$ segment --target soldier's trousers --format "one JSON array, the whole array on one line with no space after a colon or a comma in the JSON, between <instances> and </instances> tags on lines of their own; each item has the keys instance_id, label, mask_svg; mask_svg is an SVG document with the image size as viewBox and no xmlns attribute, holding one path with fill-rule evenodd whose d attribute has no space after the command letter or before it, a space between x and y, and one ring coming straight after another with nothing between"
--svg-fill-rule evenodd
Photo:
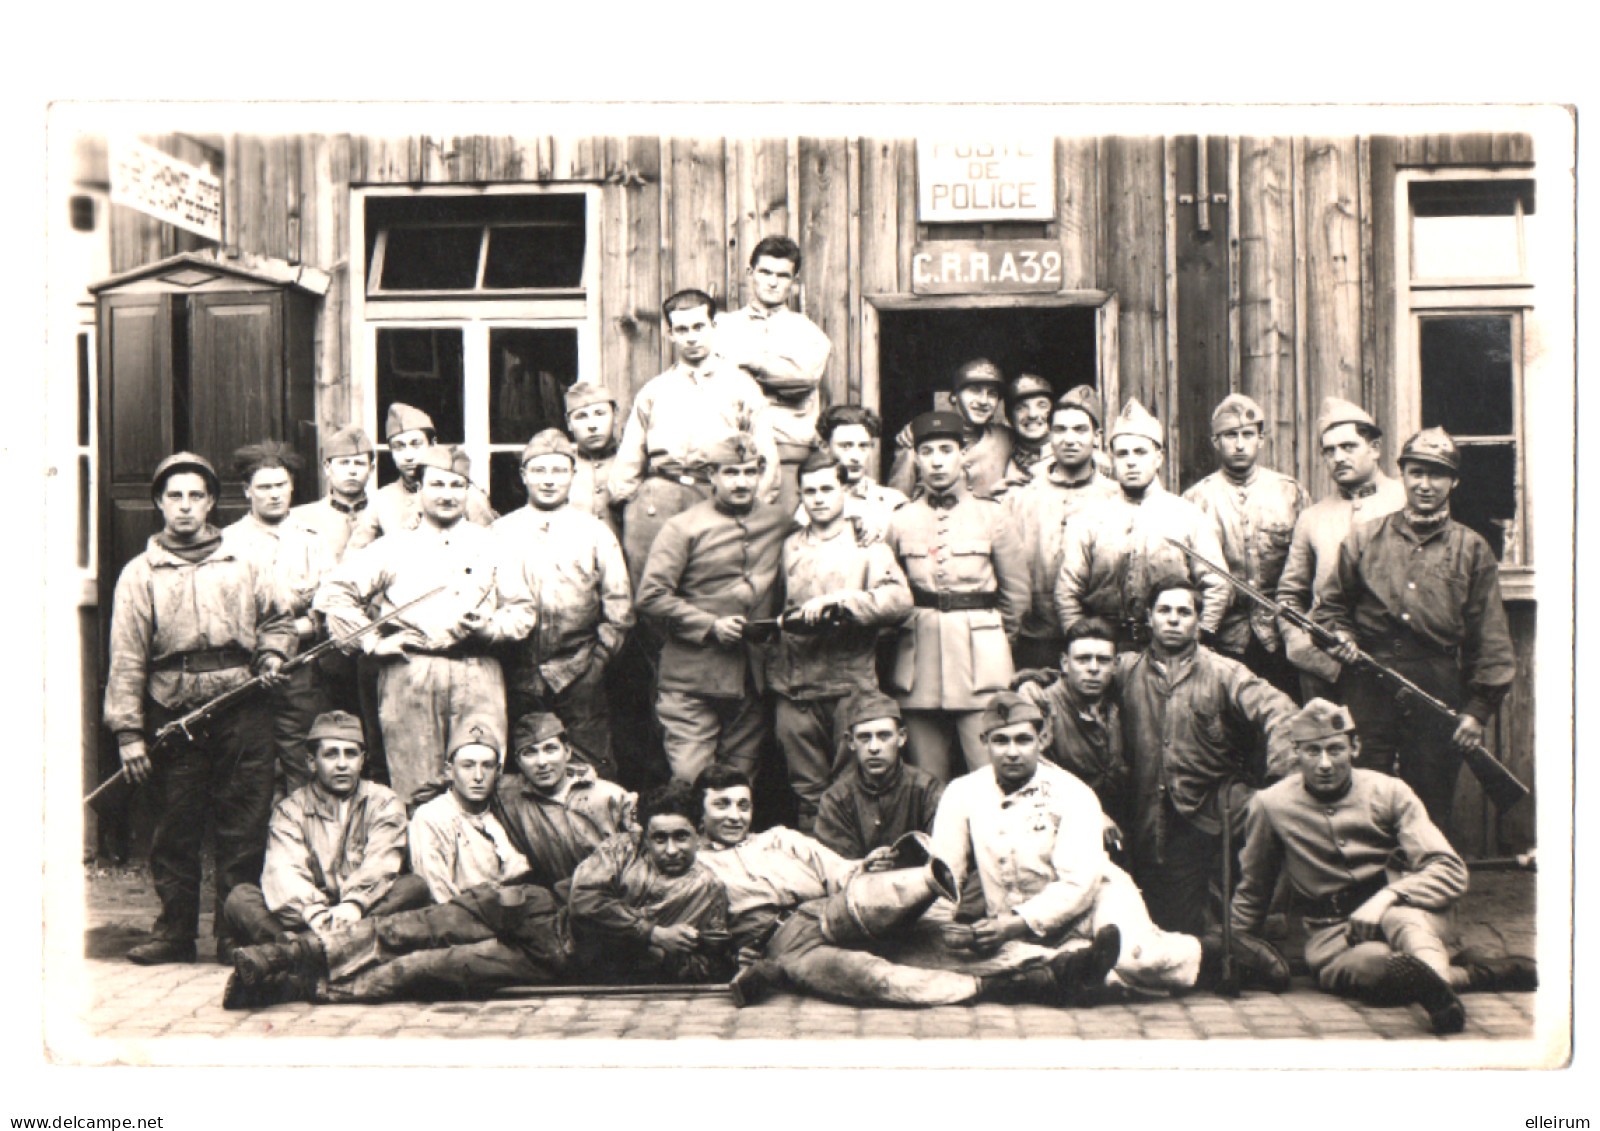
<instances>
[{"instance_id":1,"label":"soldier's trousers","mask_svg":"<svg viewBox=\"0 0 1600 1131\"><path fill-rule=\"evenodd\" d=\"M1394 905L1379 920L1384 939L1351 945L1346 935L1348 920L1307 921L1306 962L1323 990L1346 996L1360 996L1378 984L1390 956L1397 952L1414 955L1459 989L1467 981L1467 971L1451 966L1451 956L1460 949L1452 913L1442 913L1409 906Z\"/></svg>"},{"instance_id":2,"label":"soldier's trousers","mask_svg":"<svg viewBox=\"0 0 1600 1131\"><path fill-rule=\"evenodd\" d=\"M545 984L557 980L567 967L568 949L555 900L548 890L531 885L500 887L486 884L467 890L446 904L365 920L348 929L329 933L323 939L328 969L326 982L318 987L318 999L336 1002L483 998L511 986Z\"/></svg>"},{"instance_id":3,"label":"soldier's trousers","mask_svg":"<svg viewBox=\"0 0 1600 1131\"><path fill-rule=\"evenodd\" d=\"M774 710L774 729L776 740L785 757L790 785L798 799L800 831L809 832L814 824L822 796L841 769L847 756L836 730L836 712L842 696L813 699L794 699L782 694L776 694Z\"/></svg>"},{"instance_id":4,"label":"soldier's trousers","mask_svg":"<svg viewBox=\"0 0 1600 1131\"><path fill-rule=\"evenodd\" d=\"M306 736L317 716L329 709L329 696L315 662L291 673L286 682L273 690L269 697L273 732L278 761L278 773L285 795L310 782L312 775L309 750Z\"/></svg>"},{"instance_id":5,"label":"soldier's trousers","mask_svg":"<svg viewBox=\"0 0 1600 1131\"><path fill-rule=\"evenodd\" d=\"M1397 699L1393 690L1369 672L1346 666L1337 685L1345 705L1349 708L1361 739L1361 750L1355 765L1397 776L1416 792L1434 824L1449 837L1456 785L1462 766L1461 757L1450 748L1455 725L1414 700ZM1374 653L1382 662L1454 708L1462 702L1461 680L1454 657L1439 655L1399 660Z\"/></svg>"},{"instance_id":6,"label":"soldier's trousers","mask_svg":"<svg viewBox=\"0 0 1600 1131\"><path fill-rule=\"evenodd\" d=\"M714 764L730 766L755 779L757 772L766 718L764 698L747 683L747 695L739 699L704 696L662 688L657 695L657 715L663 727L666 758L676 780L692 783L701 771Z\"/></svg>"},{"instance_id":7,"label":"soldier's trousers","mask_svg":"<svg viewBox=\"0 0 1600 1131\"><path fill-rule=\"evenodd\" d=\"M292 935L309 929L299 915L285 910L275 912L268 908L262 889L257 884L241 884L232 889L223 908L228 927L228 936L244 945L263 945L287 941ZM363 918L368 919L428 907L433 901L424 879L411 873L405 873L396 877L390 889L368 909Z\"/></svg>"},{"instance_id":8,"label":"soldier's trousers","mask_svg":"<svg viewBox=\"0 0 1600 1131\"><path fill-rule=\"evenodd\" d=\"M1159 803L1165 806L1166 839L1158 855L1155 845L1135 843L1131 846L1132 874L1153 921L1164 930L1197 936L1203 934L1210 924L1211 886L1214 879L1220 882L1221 837L1201 831L1163 800Z\"/></svg>"},{"instance_id":9,"label":"soldier's trousers","mask_svg":"<svg viewBox=\"0 0 1600 1131\"><path fill-rule=\"evenodd\" d=\"M822 933L821 920L829 899L843 899L843 894L807 902L779 927L768 944L766 955L780 966L793 984L818 996L858 1004L939 1005L970 1001L978 995L982 982L972 973L899 964L864 949L834 945Z\"/></svg>"},{"instance_id":10,"label":"soldier's trousers","mask_svg":"<svg viewBox=\"0 0 1600 1131\"><path fill-rule=\"evenodd\" d=\"M542 711L553 713L561 720L577 755L593 767L599 776L613 782L618 781L618 767L613 752L610 703L606 687L605 665L595 664L559 692L549 691L547 684L543 693L536 693L513 685L508 687L508 723L514 727L516 721L529 712Z\"/></svg>"},{"instance_id":11,"label":"soldier's trousers","mask_svg":"<svg viewBox=\"0 0 1600 1131\"><path fill-rule=\"evenodd\" d=\"M260 882L273 793L273 776L276 754L268 705L260 699L246 702L194 730L194 742L180 737L155 756L153 782L160 810L150 849L151 880L163 906L152 933L163 939L193 940L198 932L201 847L208 818L212 821L215 859L215 934L224 935L227 928L221 912L228 894L237 884ZM178 716L159 704L148 701L145 715L152 732Z\"/></svg>"},{"instance_id":12,"label":"soldier's trousers","mask_svg":"<svg viewBox=\"0 0 1600 1131\"><path fill-rule=\"evenodd\" d=\"M507 733L504 679L498 661L484 656L457 657L412 653L408 660L385 661L378 675L379 711L391 788L407 805L418 788L442 774L449 745L457 729L480 723L503 751Z\"/></svg>"},{"instance_id":13,"label":"soldier's trousers","mask_svg":"<svg viewBox=\"0 0 1600 1131\"><path fill-rule=\"evenodd\" d=\"M966 772L989 765L987 749L981 734L981 711L958 712L950 711L903 709L903 715L908 735L908 758L916 765L946 783ZM963 769L955 763L953 752L959 746L965 765Z\"/></svg>"}]
</instances>

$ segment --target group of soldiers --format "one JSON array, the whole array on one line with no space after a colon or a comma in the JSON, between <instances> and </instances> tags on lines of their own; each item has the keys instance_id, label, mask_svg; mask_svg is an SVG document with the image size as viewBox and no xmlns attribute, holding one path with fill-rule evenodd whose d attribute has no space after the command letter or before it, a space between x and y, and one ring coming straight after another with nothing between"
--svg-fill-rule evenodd
<instances>
[{"instance_id":1,"label":"group of soldiers","mask_svg":"<svg viewBox=\"0 0 1600 1131\"><path fill-rule=\"evenodd\" d=\"M369 495L375 446L354 426L323 441L324 499L291 507L296 453L267 441L236 453L250 514L220 532L207 521L221 490L213 465L188 452L163 459L151 480L164 528L118 578L105 713L128 777L159 791L151 870L163 911L135 963L195 961L204 826L214 827L218 957L234 966L225 1004L478 995L551 981L699 982L728 979L741 1006L783 985L847 1001L932 1004L984 999L1075 1003L1228 984L1286 989L1290 966L1264 935L1269 915L1290 906L1308 923L1306 962L1322 988L1379 1003L1422 1003L1436 1032L1460 1030L1462 988L1533 988L1533 963L1462 952L1450 919L1468 872L1446 836L1461 747L1477 742L1515 674L1493 552L1448 512L1461 454L1439 428L1405 442L1399 482L1381 472L1382 432L1360 407L1330 398L1315 427L1337 493L1313 505L1296 480L1261 465L1265 416L1248 396L1228 396L1211 416L1219 469L1176 497L1160 485L1164 429L1136 399L1107 421L1097 394L973 360L958 368L948 410L925 411L895 438L890 487L870 476L881 423L869 407L820 404L829 338L788 304L802 261L792 240L767 238L750 257L751 304L721 315L711 295L682 290L662 306L676 364L641 388L624 416L606 388L583 382L567 391L567 430L540 431L521 453L528 504L500 518L422 410L390 405L384 436L400 478ZM797 825L755 829L753 785L769 741L783 754ZM1403 673L1458 712L1449 725L1396 700L1370 673L1369 656ZM1236 593L1230 574L1332 632L1320 642ZM266 691L178 729L167 725L255 677ZM658 741L671 780L649 783L641 751ZM329 638L339 646L301 665L292 658Z\"/></svg>"}]
</instances>

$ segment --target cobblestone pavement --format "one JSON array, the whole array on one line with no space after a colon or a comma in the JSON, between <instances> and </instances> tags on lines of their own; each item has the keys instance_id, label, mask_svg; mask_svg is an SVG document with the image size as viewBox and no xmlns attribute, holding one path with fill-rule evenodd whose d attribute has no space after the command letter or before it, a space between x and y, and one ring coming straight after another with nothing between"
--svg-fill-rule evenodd
<instances>
[{"instance_id":1,"label":"cobblestone pavement","mask_svg":"<svg viewBox=\"0 0 1600 1131\"><path fill-rule=\"evenodd\" d=\"M944 1038L1176 1040L1433 1040L1419 1007L1379 1010L1320 993L1302 972L1283 996L1250 991L1234 1001L1207 994L1078 1010L987 1004L927 1009L857 1008L786 994L741 1012L722 992L652 996L560 995L465 1003L345 1005L288 1004L251 1012L224 1011L220 1003L228 971L208 960L210 940L202 940L200 963L147 968L130 965L120 954L141 938L155 905L135 878L118 885L91 884L88 957L83 961L87 1008L81 1020L83 1035L113 1042L107 1055L117 1059L116 1047L180 1037L285 1037L612 1039L640 1040L777 1038L874 1039ZM1490 953L1533 953L1533 876L1493 872L1474 875L1473 897L1461 908L1465 941ZM1528 1039L1534 1032L1534 994L1479 994L1467 996L1467 1032L1450 1041Z\"/></svg>"}]
</instances>

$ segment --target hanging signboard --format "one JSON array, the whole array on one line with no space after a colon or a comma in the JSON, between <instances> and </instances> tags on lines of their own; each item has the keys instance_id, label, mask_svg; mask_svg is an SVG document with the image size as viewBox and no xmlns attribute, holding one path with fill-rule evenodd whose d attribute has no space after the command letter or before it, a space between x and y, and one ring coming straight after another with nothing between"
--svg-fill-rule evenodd
<instances>
[{"instance_id":1,"label":"hanging signboard","mask_svg":"<svg viewBox=\"0 0 1600 1131\"><path fill-rule=\"evenodd\" d=\"M1062 254L1059 242L1052 240L951 240L919 243L915 246L912 261L912 291L916 294L985 294L1052 293L1062 289Z\"/></svg>"},{"instance_id":2,"label":"hanging signboard","mask_svg":"<svg viewBox=\"0 0 1600 1131\"><path fill-rule=\"evenodd\" d=\"M1052 220L1055 216L1054 144L1049 140L1028 141L917 140L918 197L918 219L920 223L1005 221L1009 220Z\"/></svg>"},{"instance_id":3,"label":"hanging signboard","mask_svg":"<svg viewBox=\"0 0 1600 1131\"><path fill-rule=\"evenodd\" d=\"M220 180L207 169L196 168L139 142L121 138L110 144L110 198L112 203L124 205L157 219L218 242L221 238L222 187Z\"/></svg>"}]
</instances>

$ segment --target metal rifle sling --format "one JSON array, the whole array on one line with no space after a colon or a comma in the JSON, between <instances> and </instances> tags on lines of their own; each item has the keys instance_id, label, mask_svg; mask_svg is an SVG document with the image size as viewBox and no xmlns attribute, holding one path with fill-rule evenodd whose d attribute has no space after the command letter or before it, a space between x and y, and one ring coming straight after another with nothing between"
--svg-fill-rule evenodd
<instances>
[{"instance_id":1,"label":"metal rifle sling","mask_svg":"<svg viewBox=\"0 0 1600 1131\"><path fill-rule=\"evenodd\" d=\"M1518 779L1479 742L1465 748L1451 743L1450 748L1458 753L1499 812L1504 812L1528 796L1528 787ZM1264 609L1305 631L1324 649L1341 646L1344 642L1330 631L1307 616L1269 597L1178 540L1166 536L1167 541L1196 563L1221 576L1240 592ZM1405 690L1438 715L1458 723L1462 715L1406 677L1383 664L1364 651L1360 651L1358 663L1395 687Z\"/></svg>"}]
</instances>

